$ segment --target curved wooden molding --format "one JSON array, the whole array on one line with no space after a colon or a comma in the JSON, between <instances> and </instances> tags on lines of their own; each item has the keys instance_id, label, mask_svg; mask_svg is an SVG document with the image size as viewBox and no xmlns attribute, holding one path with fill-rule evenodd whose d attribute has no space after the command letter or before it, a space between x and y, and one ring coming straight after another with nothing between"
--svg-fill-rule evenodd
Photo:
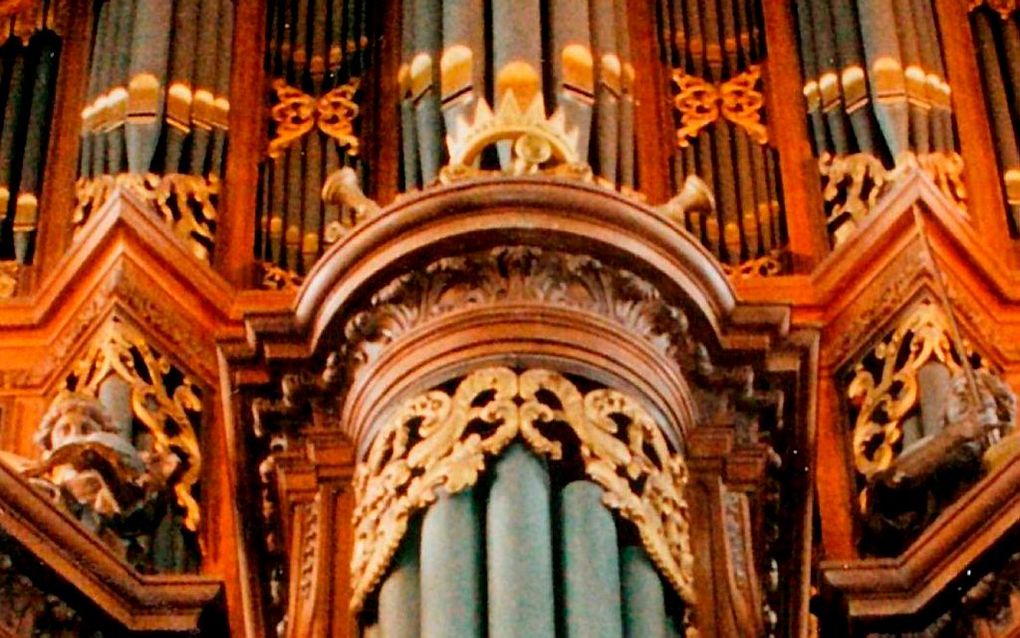
<instances>
[{"instance_id":1,"label":"curved wooden molding","mask_svg":"<svg viewBox=\"0 0 1020 638\"><path fill-rule=\"evenodd\" d=\"M249 321L249 335L259 334L269 358L303 358L316 349L334 317L343 315L360 290L386 280L406 264L427 261L445 246L459 246L476 250L500 244L523 243L539 247L587 253L628 269L658 285L665 284L664 292L690 297L696 306L708 310L702 319L720 334L719 321L731 313L736 303L734 293L716 260L688 233L647 206L606 189L562 180L524 177L477 179L440 189L430 189L403 197L332 247L310 272L296 299L293 314L282 313L262 321ZM295 335L308 345L302 350L294 349ZM276 341L291 343L289 347L273 347Z\"/></svg>"},{"instance_id":2,"label":"curved wooden molding","mask_svg":"<svg viewBox=\"0 0 1020 638\"><path fill-rule=\"evenodd\" d=\"M223 586L219 580L200 575L142 576L113 554L98 538L58 511L5 464L0 463L0 526L38 560L129 630L136 631L195 631L198 627L200 615L215 602Z\"/></svg>"}]
</instances>

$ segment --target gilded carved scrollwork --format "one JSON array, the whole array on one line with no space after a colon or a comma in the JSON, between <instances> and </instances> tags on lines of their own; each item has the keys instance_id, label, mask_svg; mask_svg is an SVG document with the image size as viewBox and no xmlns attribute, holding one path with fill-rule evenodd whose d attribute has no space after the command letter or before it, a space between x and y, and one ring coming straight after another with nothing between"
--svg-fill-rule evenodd
<instances>
[{"instance_id":1,"label":"gilded carved scrollwork","mask_svg":"<svg viewBox=\"0 0 1020 638\"><path fill-rule=\"evenodd\" d=\"M853 377L847 389L847 397L859 408L853 428L854 466L866 478L889 468L898 454L903 431L903 420L918 404L919 393L917 371L927 362L936 361L946 366L954 375L963 373L962 364L952 344L949 326L944 315L932 304L924 303L893 331L878 343L869 354L881 366L878 377L861 362L855 366Z\"/></svg>"},{"instance_id":2,"label":"gilded carved scrollwork","mask_svg":"<svg viewBox=\"0 0 1020 638\"><path fill-rule=\"evenodd\" d=\"M317 127L325 134L334 139L341 148L345 148L348 155L355 156L359 153L360 143L354 129L354 121L358 117L360 108L354 99L358 91L360 80L354 77L350 82L336 87L317 99L279 79L274 82L277 101L270 112L275 125L275 135L269 144L268 156L278 158L284 149Z\"/></svg>"},{"instance_id":3,"label":"gilded carved scrollwork","mask_svg":"<svg viewBox=\"0 0 1020 638\"><path fill-rule=\"evenodd\" d=\"M152 441L151 458L174 459L172 487L177 502L186 514L184 524L190 530L197 531L200 520L200 509L194 493L201 474L202 455L192 418L203 410L196 383L191 377L176 370L166 358L151 347L142 335L119 320L114 320L80 360L69 381L69 387L76 393L99 397L100 387L112 374L127 382L131 390L131 406L134 417L144 426Z\"/></svg>"},{"instance_id":4,"label":"gilded carved scrollwork","mask_svg":"<svg viewBox=\"0 0 1020 638\"><path fill-rule=\"evenodd\" d=\"M747 70L719 84L715 84L678 69L673 70L672 78L679 90L674 99L674 107L680 115L681 126L676 132L679 147L690 146L690 140L697 137L701 130L718 120L723 118L742 128L756 143L763 144L768 143L768 130L762 122L763 94L756 88L760 79L760 67L752 64Z\"/></svg>"},{"instance_id":5,"label":"gilded carved scrollwork","mask_svg":"<svg viewBox=\"0 0 1020 638\"><path fill-rule=\"evenodd\" d=\"M303 282L303 278L295 272L285 269L271 262L261 261L258 264L261 275L261 288L271 290L288 290L293 291L298 289Z\"/></svg>"},{"instance_id":6,"label":"gilded carved scrollwork","mask_svg":"<svg viewBox=\"0 0 1020 638\"><path fill-rule=\"evenodd\" d=\"M100 209L119 187L134 194L153 209L188 246L193 254L200 260L208 261L214 241L215 229L218 216L215 203L219 193L219 179L211 175L207 178L184 174L155 175L151 173L143 175L124 173L117 175L101 175L93 179L79 179L76 183L76 207L72 217L72 224L79 230L91 216Z\"/></svg>"},{"instance_id":7,"label":"gilded carved scrollwork","mask_svg":"<svg viewBox=\"0 0 1020 638\"><path fill-rule=\"evenodd\" d=\"M22 265L14 261L0 261L0 299L9 298L15 294Z\"/></svg>"},{"instance_id":8,"label":"gilded carved scrollwork","mask_svg":"<svg viewBox=\"0 0 1020 638\"><path fill-rule=\"evenodd\" d=\"M830 233L837 245L846 240L855 228L874 208L878 200L897 179L910 167L918 167L928 175L943 194L963 209L967 198L966 188L963 181L963 158L957 153L932 153L919 155L905 154L899 158L897 166L891 169L887 168L878 157L867 153L843 155L824 152L818 159Z\"/></svg>"},{"instance_id":9,"label":"gilded carved scrollwork","mask_svg":"<svg viewBox=\"0 0 1020 638\"><path fill-rule=\"evenodd\" d=\"M684 490L687 474L683 456L671 450L655 422L634 400L614 390L602 389L584 393L565 377L551 370L533 369L520 373L498 366L472 372L461 381L453 395L435 389L405 401L380 429L364 461L356 471L355 547L352 562L353 593L351 606L356 612L381 579L406 531L410 515L435 501L439 490L455 493L475 484L491 459L519 436L535 452L556 461L563 457L563 441L577 439L586 475L604 489L604 503L635 525L650 556L678 593L688 602L694 601L689 525Z\"/></svg>"}]
</instances>

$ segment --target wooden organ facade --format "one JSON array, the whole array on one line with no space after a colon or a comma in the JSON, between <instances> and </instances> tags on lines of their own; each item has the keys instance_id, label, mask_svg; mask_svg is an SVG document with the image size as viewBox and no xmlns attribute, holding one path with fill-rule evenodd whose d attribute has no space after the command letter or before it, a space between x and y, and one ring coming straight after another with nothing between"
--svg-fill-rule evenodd
<instances>
[{"instance_id":1,"label":"wooden organ facade","mask_svg":"<svg viewBox=\"0 0 1020 638\"><path fill-rule=\"evenodd\" d=\"M1020 435L1016 429L1020 350L1020 4L1009 0L1 0L0 5L0 637L225 635L255 637L633 636L1020 637Z\"/></svg>"}]
</instances>

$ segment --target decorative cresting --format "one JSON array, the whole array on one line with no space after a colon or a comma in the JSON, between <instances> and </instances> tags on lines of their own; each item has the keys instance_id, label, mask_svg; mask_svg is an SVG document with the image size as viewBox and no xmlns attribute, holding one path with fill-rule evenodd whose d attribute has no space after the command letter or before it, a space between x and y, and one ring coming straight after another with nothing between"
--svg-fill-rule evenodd
<instances>
[{"instance_id":1,"label":"decorative cresting","mask_svg":"<svg viewBox=\"0 0 1020 638\"><path fill-rule=\"evenodd\" d=\"M488 171L516 174L541 170L587 180L594 176L597 183L629 194L636 191L634 69L630 62L628 11L624 0L568 0L561 2L473 0L461 3L424 4L420 2L403 2L402 64L399 70L403 190L412 190ZM482 151L495 143L496 151Z\"/></svg>"},{"instance_id":2,"label":"decorative cresting","mask_svg":"<svg viewBox=\"0 0 1020 638\"><path fill-rule=\"evenodd\" d=\"M228 98L233 37L234 0L168 0L135 9L133 0L104 0L97 4L86 104L82 111L82 145L77 188L78 208L73 222L77 230L99 208L100 194L109 190L111 182L132 186L139 192L156 191L157 196L142 198L173 225L179 236L191 245L197 258L208 259L217 222L215 206L218 181L223 177L229 113ZM181 212L170 216L160 202L159 191L187 192L185 199L199 198L200 204L191 206L195 215Z\"/></svg>"},{"instance_id":3,"label":"decorative cresting","mask_svg":"<svg viewBox=\"0 0 1020 638\"><path fill-rule=\"evenodd\" d=\"M3 68L3 81L0 87L0 267L9 263L25 264L31 262L35 235L39 217L39 200L46 157L62 40L57 20L58 11L67 14L66 2L34 0L29 2L19 2L13 15L0 15L0 62ZM7 296L3 294L7 286L0 282L0 298Z\"/></svg>"},{"instance_id":4,"label":"decorative cresting","mask_svg":"<svg viewBox=\"0 0 1020 638\"><path fill-rule=\"evenodd\" d=\"M676 134L673 155L673 189L682 189L684 176L695 174L704 179L715 200L715 211L688 216L683 224L717 255L731 277L756 277L781 273L785 266L786 225L776 153L769 143L760 66L766 61L759 0L707 4L698 0L658 0L660 62L672 71L672 113Z\"/></svg>"},{"instance_id":5,"label":"decorative cresting","mask_svg":"<svg viewBox=\"0 0 1020 638\"><path fill-rule=\"evenodd\" d=\"M142 334L124 322L115 318L82 356L68 379L68 391L93 397L102 397L102 387L112 375L126 383L129 389L131 415L142 425L147 436L151 438L151 449L146 451L150 459L172 464L173 471L168 473L166 486L172 489L177 503L185 513L184 525L188 530L197 531L200 521L200 508L194 494L202 471L202 455L195 429L202 411L199 388L193 379L175 366L163 355L153 348ZM127 429L131 424L118 424Z\"/></svg>"},{"instance_id":6,"label":"decorative cresting","mask_svg":"<svg viewBox=\"0 0 1020 638\"><path fill-rule=\"evenodd\" d=\"M819 158L830 239L835 246L847 239L881 194L882 186L900 178L903 165L920 165L946 195L963 207L967 198L962 182L962 161L957 148L950 97L932 1L855 3L844 0L797 0L796 5L804 89L815 155Z\"/></svg>"},{"instance_id":7,"label":"decorative cresting","mask_svg":"<svg viewBox=\"0 0 1020 638\"><path fill-rule=\"evenodd\" d=\"M586 162L581 160L577 149L580 133L575 127L568 131L566 116L561 108L547 118L544 100L540 93L535 93L527 104L520 104L513 90L507 90L500 99L494 113L484 98L477 99L471 122L461 113L450 127L446 139L450 160L439 173L440 182L447 183L468 177L489 174L501 174L519 175L541 173L567 176L589 181L593 180L591 169ZM479 168L481 154L490 147L501 143L510 145L509 162L501 169L486 170Z\"/></svg>"},{"instance_id":8,"label":"decorative cresting","mask_svg":"<svg viewBox=\"0 0 1020 638\"><path fill-rule=\"evenodd\" d=\"M1017 101L1020 88L1020 15L1017 11L1020 6L1016 0L970 0L970 21L982 77L986 102L1001 173L1004 193L1008 208L1008 221L1013 237L1020 236L1020 145L1014 114L1020 105Z\"/></svg>"},{"instance_id":9,"label":"decorative cresting","mask_svg":"<svg viewBox=\"0 0 1020 638\"><path fill-rule=\"evenodd\" d=\"M79 230L86 220L103 206L118 188L133 194L158 214L199 260L209 261L213 246L217 214L215 202L219 194L219 179L214 176L207 178L183 174L159 175L151 173L141 174L122 173L118 175L103 175L91 180L79 179L76 184L77 203L72 218L73 223Z\"/></svg>"},{"instance_id":10,"label":"decorative cresting","mask_svg":"<svg viewBox=\"0 0 1020 638\"><path fill-rule=\"evenodd\" d=\"M682 455L671 450L657 424L635 400L613 389L598 389L584 394L569 380L557 372L534 368L521 373L497 366L476 371L461 380L452 396L437 389L406 400L378 431L366 458L356 471L355 547L351 566L353 582L352 609L357 612L383 576L405 532L411 515L435 501L439 490L456 493L475 484L491 459L519 437L535 452L556 461L562 459L564 442L577 440L586 475L604 489L603 502L637 527L649 556L685 601L693 603L693 557L690 546L687 504L683 494L688 472Z\"/></svg>"},{"instance_id":11,"label":"decorative cresting","mask_svg":"<svg viewBox=\"0 0 1020 638\"><path fill-rule=\"evenodd\" d=\"M339 239L337 224L352 214L342 202L324 201L319 196L328 177L343 167L353 170L358 187L366 186L370 174L361 153L362 120L377 114L362 111L362 79L369 70L379 39L374 35L377 23L368 4L357 0L341 0L324 4L315 0L284 1L270 0L267 5L265 68L272 88L267 97L268 118L266 122L268 144L261 163L255 256L268 276L261 281L264 288L285 288L305 275L327 247Z\"/></svg>"}]
</instances>

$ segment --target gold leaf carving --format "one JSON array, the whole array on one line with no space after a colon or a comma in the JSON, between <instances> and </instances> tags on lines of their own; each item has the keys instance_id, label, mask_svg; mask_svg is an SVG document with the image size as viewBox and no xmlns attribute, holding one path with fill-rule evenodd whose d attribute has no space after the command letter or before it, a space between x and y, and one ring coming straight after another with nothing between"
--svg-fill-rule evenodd
<instances>
[{"instance_id":1,"label":"gold leaf carving","mask_svg":"<svg viewBox=\"0 0 1020 638\"><path fill-rule=\"evenodd\" d=\"M868 153L860 153L845 155L835 155L825 152L819 158L819 169L822 179L823 196L826 206L830 233L837 245L846 240L858 224L874 207L880 196L910 167L918 167L928 175L943 194L961 208L965 208L967 194L963 179L964 160L957 152L947 153L941 152L918 155L907 153L897 159L897 166L891 169L886 168L878 157Z\"/></svg>"},{"instance_id":2,"label":"gold leaf carving","mask_svg":"<svg viewBox=\"0 0 1020 638\"><path fill-rule=\"evenodd\" d=\"M945 365L952 374L961 374L963 369L952 345L950 328L945 317L933 304L927 302L922 304L898 326L875 346L869 355L881 366L878 378L861 362L856 364L853 377L847 390L847 398L859 409L853 428L853 448L855 469L867 478L890 467L899 452L899 446L903 433L903 420L918 404L918 370L928 361L936 361Z\"/></svg>"},{"instance_id":3,"label":"gold leaf carving","mask_svg":"<svg viewBox=\"0 0 1020 638\"><path fill-rule=\"evenodd\" d=\"M73 391L98 397L100 385L111 375L119 376L132 387L132 413L147 429L154 439L154 449L157 455L176 455L182 462L183 470L173 487L177 500L186 513L185 526L192 531L197 530L200 520L199 506L192 492L200 477L202 456L197 437L189 413L200 413L202 408L197 385L189 375L179 374L180 382L171 387L166 381L167 376L176 371L169 361L150 346L142 335L121 321L114 319L81 358L72 375Z\"/></svg>"},{"instance_id":4,"label":"gold leaf carving","mask_svg":"<svg viewBox=\"0 0 1020 638\"><path fill-rule=\"evenodd\" d=\"M271 262L261 260L258 264L262 275L261 284L262 289L275 290L287 290L294 291L298 289L303 282L303 278L295 272L283 268Z\"/></svg>"},{"instance_id":5,"label":"gold leaf carving","mask_svg":"<svg viewBox=\"0 0 1020 638\"><path fill-rule=\"evenodd\" d=\"M452 396L437 389L407 400L379 431L364 462L356 470L355 543L352 562L354 589L351 606L356 612L381 580L407 528L411 515L434 502L440 489L454 494L475 484L489 461L519 436L535 452L556 460L562 459L564 438L577 439L586 475L604 489L603 502L637 527L648 554L681 596L693 603L693 559L690 548L687 504L683 495L687 474L684 458L671 450L657 424L634 400L614 390L602 389L583 394L569 379L551 370L533 369L519 374L507 368L497 367L475 371L462 380Z\"/></svg>"},{"instance_id":6,"label":"gold leaf carving","mask_svg":"<svg viewBox=\"0 0 1020 638\"><path fill-rule=\"evenodd\" d=\"M275 124L275 136L269 143L268 155L272 158L279 157L283 150L318 126L321 131L335 140L341 148L346 148L348 155L355 156L359 153L360 142L354 131L354 121L359 113L359 107L354 100L361 80L354 78L349 83L336 87L317 99L290 85L281 79L275 80L273 85L278 101L271 109L271 116Z\"/></svg>"},{"instance_id":7,"label":"gold leaf carving","mask_svg":"<svg viewBox=\"0 0 1020 638\"><path fill-rule=\"evenodd\" d=\"M214 202L219 193L219 179L211 175L207 178L183 174L156 175L151 173L143 175L124 173L115 176L102 175L92 179L79 179L76 183L77 204L71 221L78 231L94 212L99 210L118 187L134 194L152 207L173 230L176 235L186 242L194 255L201 260L207 261L214 242L215 223L218 217Z\"/></svg>"},{"instance_id":8,"label":"gold leaf carving","mask_svg":"<svg viewBox=\"0 0 1020 638\"><path fill-rule=\"evenodd\" d=\"M702 129L717 121L721 117L742 128L758 144L768 143L768 130L762 122L763 95L756 87L760 79L760 69L758 65L752 65L745 71L717 85L675 68L671 76L679 91L674 98L674 106L680 117L680 126L676 132L678 147L689 147L691 138L696 138Z\"/></svg>"},{"instance_id":9,"label":"gold leaf carving","mask_svg":"<svg viewBox=\"0 0 1020 638\"><path fill-rule=\"evenodd\" d=\"M1020 7L1018 0L970 0L969 7L971 11L986 4L990 9L999 13L1003 20L1008 20L1012 14Z\"/></svg>"}]
</instances>

